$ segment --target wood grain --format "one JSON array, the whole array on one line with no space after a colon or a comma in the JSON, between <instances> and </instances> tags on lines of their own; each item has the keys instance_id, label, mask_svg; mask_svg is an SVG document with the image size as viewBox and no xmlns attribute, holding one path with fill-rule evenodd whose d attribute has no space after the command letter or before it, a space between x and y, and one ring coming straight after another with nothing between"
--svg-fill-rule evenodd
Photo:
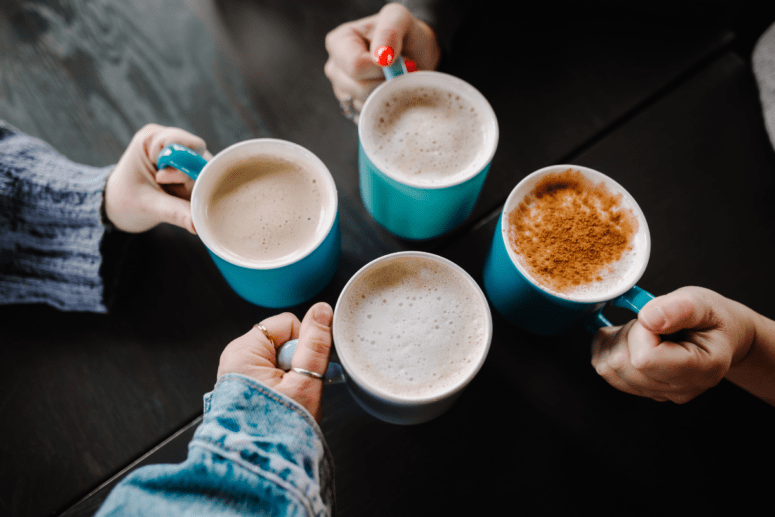
<instances>
[{"instance_id":1,"label":"wood grain","mask_svg":"<svg viewBox=\"0 0 775 517\"><path fill-rule=\"evenodd\" d=\"M492 215L521 177L542 165L579 157L605 168L626 170L629 147L644 141L690 160L694 141L655 123L630 125L698 74L709 81L707 102L717 100L713 81L725 81L729 74L701 75L732 40L728 26L633 17L625 30L605 26L623 13L601 20L594 10L584 33L558 30L552 18L518 21L515 30L484 3L457 38L459 54L448 70L472 82L491 100L501 122L501 144L476 212L458 232L427 243L408 243L389 235L368 216L357 192L357 128L342 116L323 72L325 34L340 23L377 11L381 1L137 0L3 0L0 11L0 118L48 142L75 161L96 165L115 163L135 131L148 122L179 126L203 137L213 153L245 138L270 136L292 140L314 151L331 170L338 187L343 251L337 275L317 299L334 304L343 285L360 266L383 254L409 248L433 250L454 258L476 276L491 233ZM63 313L41 306L0 307L0 410L0 514L39 516L65 511L137 460L182 429L201 415L202 395L211 389L222 347L272 312L246 304L227 287L198 238L174 228L164 226L130 239L123 257L117 304L108 316ZM605 449L601 436L619 424L636 428L643 420L656 419L645 431L658 434L670 426L686 426L694 432L713 423L714 397L691 413L660 409L622 397L577 367L586 360L582 349L566 356L559 341L542 343L529 353L510 347L514 331L501 321L497 323L496 348L481 377L451 413L428 425L405 429L384 425L362 412L342 386L326 391L322 426L335 456L340 515L454 513L472 503L483 508L513 491L514 479L531 498L525 508L560 508L573 502L548 487L575 485L594 464L607 480L616 479L616 454L628 454L657 472L660 466L647 453L658 449L658 440L642 451L619 437L601 463L586 441ZM501 478L489 484L498 494L485 500L471 496L472 474L485 475L499 465L493 458L520 466L515 478ZM747 423L761 415L762 407L732 391L722 413ZM183 434L175 438L174 453L153 456L160 461L181 460ZM679 110L674 127L694 118L705 105ZM742 287L734 292L765 311L767 302ZM92 498L71 509L70 515L90 515L96 507ZM708 126L689 125L708 139L722 138L707 118ZM679 279L661 280L658 267L647 280L665 290ZM510 393L515 401L504 414L493 394ZM680 457L708 467L696 446ZM752 118L750 99L742 101L745 115L729 119L742 124ZM659 191L659 185L644 183L638 198ZM506 60L492 49L517 48ZM578 488L572 493L588 504L593 498ZM475 453L461 443L493 447ZM720 163L730 163L744 143L735 148ZM744 216L758 216L762 205L756 204ZM689 148L670 146L671 134ZM692 250L685 246L679 259L686 261ZM512 365L520 376L519 383L510 378ZM681 186L686 189L694 176L686 175ZM291 307L299 317L307 307ZM708 279L709 267L696 279Z\"/></svg>"}]
</instances>

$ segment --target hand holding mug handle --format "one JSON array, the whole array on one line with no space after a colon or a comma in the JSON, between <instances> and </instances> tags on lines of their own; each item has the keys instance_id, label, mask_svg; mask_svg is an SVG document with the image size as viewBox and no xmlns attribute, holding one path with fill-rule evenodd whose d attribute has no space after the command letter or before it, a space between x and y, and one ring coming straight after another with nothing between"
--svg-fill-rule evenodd
<instances>
[{"instance_id":1,"label":"hand holding mug handle","mask_svg":"<svg viewBox=\"0 0 775 517\"><path fill-rule=\"evenodd\" d=\"M637 286L634 286L623 294L615 298L607 303L613 306L628 309L637 315L640 311L650 300L654 299L653 295ZM593 316L592 320L588 322L587 329L593 333L599 329L605 327L613 327L612 323L602 314L603 307Z\"/></svg>"},{"instance_id":2,"label":"hand holding mug handle","mask_svg":"<svg viewBox=\"0 0 775 517\"><path fill-rule=\"evenodd\" d=\"M298 339L292 339L279 346L277 350L276 360L277 368L287 372L292 369L292 360L299 341ZM342 367L337 363L329 362L327 369L323 377L325 384L338 384L344 381L344 372Z\"/></svg>"}]
</instances>

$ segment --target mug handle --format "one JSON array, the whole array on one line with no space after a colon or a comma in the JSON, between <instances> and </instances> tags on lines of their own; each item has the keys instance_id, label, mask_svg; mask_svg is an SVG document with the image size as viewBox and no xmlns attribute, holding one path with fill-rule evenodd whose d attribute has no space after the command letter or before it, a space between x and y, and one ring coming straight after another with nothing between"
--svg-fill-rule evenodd
<instances>
[{"instance_id":1,"label":"mug handle","mask_svg":"<svg viewBox=\"0 0 775 517\"><path fill-rule=\"evenodd\" d=\"M391 64L382 68L382 70L386 80L390 80L399 75L407 74L408 72L403 57L399 55L394 60Z\"/></svg>"},{"instance_id":2,"label":"mug handle","mask_svg":"<svg viewBox=\"0 0 775 517\"><path fill-rule=\"evenodd\" d=\"M607 303L617 307L629 309L637 315L643 306L655 297L648 292L637 286L633 286L630 290ZM604 306L595 314L587 325L587 329L592 333L596 332L599 328L614 326L602 313Z\"/></svg>"},{"instance_id":3,"label":"mug handle","mask_svg":"<svg viewBox=\"0 0 775 517\"><path fill-rule=\"evenodd\" d=\"M294 339L286 342L277 349L276 355L278 368L286 372L291 370L291 361L298 344L298 339ZM338 384L344 382L344 370L340 364L333 362L329 362L328 368L324 375L324 383L329 384Z\"/></svg>"},{"instance_id":4,"label":"mug handle","mask_svg":"<svg viewBox=\"0 0 775 517\"><path fill-rule=\"evenodd\" d=\"M167 167L173 167L183 172L195 181L207 162L204 158L189 148L182 145L173 143L163 148L157 159L157 168L160 170Z\"/></svg>"}]
</instances>

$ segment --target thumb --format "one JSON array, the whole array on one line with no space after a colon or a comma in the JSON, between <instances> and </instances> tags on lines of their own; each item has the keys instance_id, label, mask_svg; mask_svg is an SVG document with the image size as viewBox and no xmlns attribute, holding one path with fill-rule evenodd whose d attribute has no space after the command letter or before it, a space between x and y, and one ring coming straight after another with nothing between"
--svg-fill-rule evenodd
<instances>
[{"instance_id":1,"label":"thumb","mask_svg":"<svg viewBox=\"0 0 775 517\"><path fill-rule=\"evenodd\" d=\"M653 299L645 305L638 315L638 321L647 329L657 334L670 334L681 330L705 328L713 324L713 313L711 304L700 293L697 289L689 287L680 289L668 294Z\"/></svg>"},{"instance_id":2,"label":"thumb","mask_svg":"<svg viewBox=\"0 0 775 517\"><path fill-rule=\"evenodd\" d=\"M301 324L298 344L292 360L292 366L323 375L327 371L332 343L332 336L331 325L333 317L333 311L327 303L321 302L314 305L306 314Z\"/></svg>"},{"instance_id":3,"label":"thumb","mask_svg":"<svg viewBox=\"0 0 775 517\"><path fill-rule=\"evenodd\" d=\"M412 16L409 10L399 4L391 3L383 7L378 16L374 30L371 39L370 51L376 60L375 52L383 46L387 46L392 48L395 56L401 55L404 38L410 29L412 22ZM389 65L394 58L384 64Z\"/></svg>"},{"instance_id":4,"label":"thumb","mask_svg":"<svg viewBox=\"0 0 775 517\"><path fill-rule=\"evenodd\" d=\"M154 190L148 194L149 196L147 211L153 214L159 222L164 222L178 226L187 230L192 234L196 234L193 224L191 213L190 202L184 199L170 195L160 190Z\"/></svg>"}]
</instances>

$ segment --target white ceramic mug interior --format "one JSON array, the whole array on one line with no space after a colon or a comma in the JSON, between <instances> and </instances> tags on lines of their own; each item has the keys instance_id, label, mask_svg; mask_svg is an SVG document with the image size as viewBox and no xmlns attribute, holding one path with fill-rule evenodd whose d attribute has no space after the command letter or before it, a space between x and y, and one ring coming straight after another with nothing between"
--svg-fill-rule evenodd
<instances>
[{"instance_id":1,"label":"white ceramic mug interior","mask_svg":"<svg viewBox=\"0 0 775 517\"><path fill-rule=\"evenodd\" d=\"M350 279L343 289L339 297L334 311L333 332L334 343L342 343L341 326L338 321L342 312L346 309L344 305L353 286L376 266L400 257L417 257L429 259L453 271L462 277L468 283L476 301L481 304L485 315L485 343L471 371L456 384L442 393L429 397L400 397L386 391L370 383L352 364L348 357L347 349L337 348L337 354L340 362L349 377L371 396L391 404L415 409L419 406L436 404L441 400L455 396L472 380L479 371L487 356L492 338L493 326L491 313L485 295L474 279L458 265L442 257L428 253L415 251L406 251L383 256L367 264Z\"/></svg>"},{"instance_id":2,"label":"white ceramic mug interior","mask_svg":"<svg viewBox=\"0 0 775 517\"><path fill-rule=\"evenodd\" d=\"M307 256L319 246L327 236L334 224L338 208L338 200L335 182L327 167L316 155L298 144L278 139L253 139L234 144L215 155L204 167L195 183L191 198L191 209L194 226L201 239L210 251L229 263L252 269L276 269L297 262ZM323 191L323 208L315 232L315 238L296 252L281 259L269 261L248 260L231 252L219 243L218 238L210 229L208 223L208 201L212 191L218 184L223 175L238 165L249 162L257 157L267 155L282 158L308 165L310 171L314 171L325 187Z\"/></svg>"},{"instance_id":3,"label":"white ceramic mug interior","mask_svg":"<svg viewBox=\"0 0 775 517\"><path fill-rule=\"evenodd\" d=\"M481 171L492 159L496 151L499 137L499 128L495 113L487 99L475 88L465 81L454 76L439 72L419 71L398 76L382 84L369 95L361 111L358 126L359 138L364 151L375 166L386 175L397 182L414 187L426 189L445 188L465 182ZM485 141L476 158L462 171L453 175L453 180L447 183L432 185L421 182L412 182L404 176L395 173L380 155L376 151L379 144L366 130L371 119L378 116L382 100L400 90L417 87L433 87L460 95L467 100L481 113L484 125L483 129Z\"/></svg>"}]
</instances>

